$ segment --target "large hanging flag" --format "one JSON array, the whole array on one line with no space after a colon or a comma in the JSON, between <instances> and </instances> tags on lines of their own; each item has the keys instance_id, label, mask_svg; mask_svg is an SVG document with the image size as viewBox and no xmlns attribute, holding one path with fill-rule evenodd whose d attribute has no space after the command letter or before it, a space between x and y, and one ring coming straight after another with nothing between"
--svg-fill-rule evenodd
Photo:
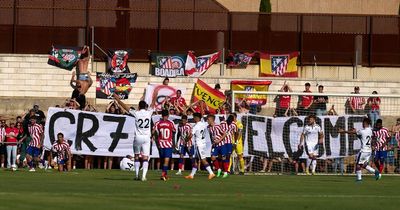
<instances>
[{"instance_id":1,"label":"large hanging flag","mask_svg":"<svg viewBox=\"0 0 400 210\"><path fill-rule=\"evenodd\" d=\"M296 64L299 53L297 52L293 52L289 54L276 54L260 53L260 76L267 77L298 77L298 73Z\"/></svg>"},{"instance_id":2,"label":"large hanging flag","mask_svg":"<svg viewBox=\"0 0 400 210\"><path fill-rule=\"evenodd\" d=\"M265 92L269 90L269 85L273 82L271 81L250 81L234 80L232 81L231 82L231 90L234 91L245 91L254 92L261 91ZM267 101L267 95L257 94L235 94L235 103L239 103L244 100L248 103L252 105L265 105Z\"/></svg>"},{"instance_id":3,"label":"large hanging flag","mask_svg":"<svg viewBox=\"0 0 400 210\"><path fill-rule=\"evenodd\" d=\"M187 57L185 68L185 75L193 77L198 77L204 74L211 66L220 56L221 52L219 51L215 53L207 55L197 57L190 51L189 50Z\"/></svg>"},{"instance_id":4,"label":"large hanging flag","mask_svg":"<svg viewBox=\"0 0 400 210\"><path fill-rule=\"evenodd\" d=\"M107 64L108 73L112 74L117 73L130 73L128 62L129 55L131 51L132 50L116 49L109 49L108 52L108 66Z\"/></svg>"},{"instance_id":5,"label":"large hanging flag","mask_svg":"<svg viewBox=\"0 0 400 210\"><path fill-rule=\"evenodd\" d=\"M48 64L51 65L64 69L69 70L71 71L76 65L81 55L81 52L82 48L80 47L73 47L57 46L53 46L48 59Z\"/></svg>"},{"instance_id":6,"label":"large hanging flag","mask_svg":"<svg viewBox=\"0 0 400 210\"><path fill-rule=\"evenodd\" d=\"M187 54L174 54L156 53L152 53L151 56L151 74L156 76L165 77L170 77L185 76L185 63L187 58Z\"/></svg>"},{"instance_id":7,"label":"large hanging flag","mask_svg":"<svg viewBox=\"0 0 400 210\"><path fill-rule=\"evenodd\" d=\"M203 100L207 106L211 114L215 114L217 109L221 107L224 103L226 99L225 95L221 92L215 89L214 89L202 81L202 80L198 79L196 84L194 86L192 98L192 102L197 102L195 101Z\"/></svg>"},{"instance_id":8,"label":"large hanging flag","mask_svg":"<svg viewBox=\"0 0 400 210\"><path fill-rule=\"evenodd\" d=\"M136 81L137 77L137 73L125 73L111 74L107 73L97 72L96 78L97 82L96 91L96 98L103 99L112 99L113 97L112 98L113 93L115 93L119 95L121 99L128 99L130 93L132 89L133 85Z\"/></svg>"},{"instance_id":9,"label":"large hanging flag","mask_svg":"<svg viewBox=\"0 0 400 210\"><path fill-rule=\"evenodd\" d=\"M227 67L232 68L247 68L247 65L251 62L252 58L254 55L254 53L229 53L228 56L228 60Z\"/></svg>"}]
</instances>

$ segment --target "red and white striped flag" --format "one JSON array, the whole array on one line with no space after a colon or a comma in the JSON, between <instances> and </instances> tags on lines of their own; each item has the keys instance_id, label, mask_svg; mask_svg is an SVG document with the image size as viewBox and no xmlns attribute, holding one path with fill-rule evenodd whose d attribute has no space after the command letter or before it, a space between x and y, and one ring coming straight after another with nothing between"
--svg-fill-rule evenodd
<instances>
[{"instance_id":1,"label":"red and white striped flag","mask_svg":"<svg viewBox=\"0 0 400 210\"><path fill-rule=\"evenodd\" d=\"M189 50L185 66L185 75L193 77L198 77L204 74L219 57L221 53L219 50L218 52L211 54L197 57L190 51Z\"/></svg>"}]
</instances>

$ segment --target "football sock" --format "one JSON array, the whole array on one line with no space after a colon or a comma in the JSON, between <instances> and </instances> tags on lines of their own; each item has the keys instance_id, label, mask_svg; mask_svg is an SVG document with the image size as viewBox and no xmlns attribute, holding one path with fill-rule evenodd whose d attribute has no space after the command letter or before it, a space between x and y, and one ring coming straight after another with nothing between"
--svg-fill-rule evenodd
<instances>
[{"instance_id":1,"label":"football sock","mask_svg":"<svg viewBox=\"0 0 400 210\"><path fill-rule=\"evenodd\" d=\"M233 156L231 156L229 160L230 160L229 163L228 169L231 170L233 162Z\"/></svg>"},{"instance_id":2,"label":"football sock","mask_svg":"<svg viewBox=\"0 0 400 210\"><path fill-rule=\"evenodd\" d=\"M316 169L317 161L318 160L312 160L312 164L311 162L312 166L312 172L314 173Z\"/></svg>"},{"instance_id":3,"label":"football sock","mask_svg":"<svg viewBox=\"0 0 400 210\"><path fill-rule=\"evenodd\" d=\"M192 171L190 175L193 176L194 176L197 170L197 167L195 166L193 166Z\"/></svg>"},{"instance_id":4,"label":"football sock","mask_svg":"<svg viewBox=\"0 0 400 210\"><path fill-rule=\"evenodd\" d=\"M311 159L307 159L306 164L306 171L308 171L310 167L312 159L311 161Z\"/></svg>"},{"instance_id":5,"label":"football sock","mask_svg":"<svg viewBox=\"0 0 400 210\"><path fill-rule=\"evenodd\" d=\"M29 167L32 168L33 168L33 161L29 161L28 164Z\"/></svg>"},{"instance_id":6,"label":"football sock","mask_svg":"<svg viewBox=\"0 0 400 210\"><path fill-rule=\"evenodd\" d=\"M134 164L136 177L138 177L139 176L140 164L139 160L135 160Z\"/></svg>"},{"instance_id":7,"label":"football sock","mask_svg":"<svg viewBox=\"0 0 400 210\"><path fill-rule=\"evenodd\" d=\"M374 174L375 172L375 168L374 170L371 166L367 165L365 168L368 172Z\"/></svg>"},{"instance_id":8,"label":"football sock","mask_svg":"<svg viewBox=\"0 0 400 210\"><path fill-rule=\"evenodd\" d=\"M167 175L168 166L165 166L165 164L162 168L163 176Z\"/></svg>"},{"instance_id":9,"label":"football sock","mask_svg":"<svg viewBox=\"0 0 400 210\"><path fill-rule=\"evenodd\" d=\"M229 161L230 163L229 159L225 159L224 161L223 159L223 164L224 168L223 168L225 173L227 173L229 170L229 164L230 166Z\"/></svg>"},{"instance_id":10,"label":"football sock","mask_svg":"<svg viewBox=\"0 0 400 210\"><path fill-rule=\"evenodd\" d=\"M183 169L183 167L184 163L183 165L184 159L182 158L180 158L178 163L179 171L182 171Z\"/></svg>"},{"instance_id":11,"label":"football sock","mask_svg":"<svg viewBox=\"0 0 400 210\"><path fill-rule=\"evenodd\" d=\"M243 157L242 156L239 160L240 164L240 171L243 172L245 171L245 162Z\"/></svg>"},{"instance_id":12,"label":"football sock","mask_svg":"<svg viewBox=\"0 0 400 210\"><path fill-rule=\"evenodd\" d=\"M148 161L149 160L144 160L143 163L143 172L142 177L146 178L147 173L148 169L148 164L149 166Z\"/></svg>"},{"instance_id":13,"label":"football sock","mask_svg":"<svg viewBox=\"0 0 400 210\"><path fill-rule=\"evenodd\" d=\"M205 169L207 170L209 174L213 174L213 172L210 166L207 164L208 165L204 165Z\"/></svg>"},{"instance_id":14,"label":"football sock","mask_svg":"<svg viewBox=\"0 0 400 210\"><path fill-rule=\"evenodd\" d=\"M359 171L356 171L357 180L361 180L363 178L361 177L362 173L361 170L357 170Z\"/></svg>"},{"instance_id":15,"label":"football sock","mask_svg":"<svg viewBox=\"0 0 400 210\"><path fill-rule=\"evenodd\" d=\"M224 169L224 164L222 159L219 159L218 161L219 165L219 169Z\"/></svg>"},{"instance_id":16,"label":"football sock","mask_svg":"<svg viewBox=\"0 0 400 210\"><path fill-rule=\"evenodd\" d=\"M379 171L381 174L384 168L384 164L380 164L379 167Z\"/></svg>"},{"instance_id":17,"label":"football sock","mask_svg":"<svg viewBox=\"0 0 400 210\"><path fill-rule=\"evenodd\" d=\"M218 160L214 160L213 162L214 170L218 170L220 168L219 165L219 161Z\"/></svg>"}]
</instances>

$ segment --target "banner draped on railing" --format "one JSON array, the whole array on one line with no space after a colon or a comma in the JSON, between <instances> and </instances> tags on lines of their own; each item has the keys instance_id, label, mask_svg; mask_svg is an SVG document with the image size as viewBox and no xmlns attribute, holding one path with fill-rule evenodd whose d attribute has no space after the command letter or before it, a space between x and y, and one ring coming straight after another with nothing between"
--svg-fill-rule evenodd
<instances>
[{"instance_id":1,"label":"banner draped on railing","mask_svg":"<svg viewBox=\"0 0 400 210\"><path fill-rule=\"evenodd\" d=\"M69 140L73 154L108 156L117 156L121 157L133 153L134 130L135 124L134 118L129 116L79 111L75 110L66 110L58 108L50 108L48 112L48 116L46 120L44 146L49 149L56 138L57 133L62 132L67 140ZM291 157L297 152L301 133L303 129L305 117L290 117L276 118L254 115L238 115L243 125L244 153L246 156L253 155L267 157L280 157L284 158ZM322 116L317 118L317 123L320 124L324 134L324 143L319 149L319 154L320 158L333 158L354 155L360 150L360 142L355 135L338 134L338 129L349 129L353 128L360 129L362 125L363 116ZM151 152L151 157L158 157L158 150L153 142ZM170 120L174 122L175 126L179 126L180 116L170 116ZM208 131L206 131L207 143L207 147L211 152L211 142L209 138ZM221 115L217 115L216 122L218 124L227 116ZM159 120L160 116L154 116L153 121ZM193 123L190 117L188 122ZM302 156L306 158L305 151Z\"/></svg>"}]
</instances>

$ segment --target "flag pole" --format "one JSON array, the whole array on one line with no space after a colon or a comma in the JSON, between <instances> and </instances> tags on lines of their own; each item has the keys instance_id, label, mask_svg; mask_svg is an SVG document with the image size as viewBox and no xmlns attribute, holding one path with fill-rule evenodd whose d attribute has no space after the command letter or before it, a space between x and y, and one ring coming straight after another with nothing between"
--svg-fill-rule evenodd
<instances>
[{"instance_id":1,"label":"flag pole","mask_svg":"<svg viewBox=\"0 0 400 210\"><path fill-rule=\"evenodd\" d=\"M95 36L94 38L94 26L91 26L91 48L92 52L91 57L91 61L92 73L94 70L94 59L95 53L94 44L95 46L94 40ZM95 95L94 101L94 105L95 107L97 106L97 102L96 97ZM96 72L96 76L97 77L97 74ZM96 91L95 94L96 96ZM98 79L96 78L96 80Z\"/></svg>"},{"instance_id":2,"label":"flag pole","mask_svg":"<svg viewBox=\"0 0 400 210\"><path fill-rule=\"evenodd\" d=\"M315 77L316 73L318 73L317 59L316 58L315 53L313 56L314 63L313 74L313 79L316 79L316 86L320 85L318 83L318 78Z\"/></svg>"}]
</instances>

